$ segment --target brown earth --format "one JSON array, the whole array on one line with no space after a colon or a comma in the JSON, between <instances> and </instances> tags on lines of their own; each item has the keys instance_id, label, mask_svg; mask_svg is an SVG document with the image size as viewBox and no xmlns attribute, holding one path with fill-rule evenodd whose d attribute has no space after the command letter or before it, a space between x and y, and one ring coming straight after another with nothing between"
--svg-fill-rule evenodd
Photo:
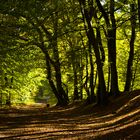
<instances>
[{"instance_id":1,"label":"brown earth","mask_svg":"<svg viewBox=\"0 0 140 140\"><path fill-rule=\"evenodd\" d=\"M81 139L88 140L140 140L140 89L131 93L122 93L122 95L116 99L112 99L108 106L104 107L99 107L94 105L86 106L78 102L68 106L67 108L57 108L59 107L46 108L42 105L43 106L24 106L9 108L0 108L0 139L9 140L37 140L41 139L48 140L83 140Z\"/></svg>"}]
</instances>

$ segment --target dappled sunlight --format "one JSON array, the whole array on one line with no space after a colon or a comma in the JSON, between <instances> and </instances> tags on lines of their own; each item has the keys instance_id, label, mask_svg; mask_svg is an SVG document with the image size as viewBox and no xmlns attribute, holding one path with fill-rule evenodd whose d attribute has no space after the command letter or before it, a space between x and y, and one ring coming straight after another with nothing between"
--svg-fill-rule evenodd
<instances>
[{"instance_id":1,"label":"dappled sunlight","mask_svg":"<svg viewBox=\"0 0 140 140\"><path fill-rule=\"evenodd\" d=\"M0 140L53 140L117 140L140 140L140 25L140 0L47 0L0 0Z\"/></svg>"},{"instance_id":2,"label":"dappled sunlight","mask_svg":"<svg viewBox=\"0 0 140 140\"><path fill-rule=\"evenodd\" d=\"M140 102L139 104L140 99L140 95L139 95L135 97L130 100L123 106L117 110L118 113L122 111L127 111L127 109L131 107L135 107L139 106Z\"/></svg>"},{"instance_id":3,"label":"dappled sunlight","mask_svg":"<svg viewBox=\"0 0 140 140\"><path fill-rule=\"evenodd\" d=\"M113 118L112 115L111 114L106 116L106 118L111 117L113 119L105 121L105 116L102 118L104 118L104 122L101 118L99 123L94 120L98 118L93 118L96 116L89 116L79 117L71 119L66 118L64 119L62 118L57 120L53 120L53 118L49 120L47 120L47 116L46 115L46 120L34 120L29 123L29 124L24 123L23 125L17 124L14 125L10 127L10 126L5 127L1 128L0 134L1 138L18 138L20 137L22 139L34 138L38 139L37 138L43 139L44 136L44 138L48 138L50 137L56 139L69 139L70 136L72 140L80 137L84 138L89 137L95 138L101 136L108 135L112 133L115 133L133 126L140 124L140 121L138 117L136 120L130 119L130 120L127 124L127 121L122 123L117 123L126 118L126 119L132 117L137 114L140 113L140 110L136 110L128 114L120 116L117 116ZM82 120L86 119L85 120L85 121Z\"/></svg>"},{"instance_id":4,"label":"dappled sunlight","mask_svg":"<svg viewBox=\"0 0 140 140\"><path fill-rule=\"evenodd\" d=\"M15 108L11 109L1 110L0 123L0 139L22 139L20 140L29 139L45 139L60 140L64 140L91 139L105 139L105 140L109 138L118 140L124 138L132 139L136 139L139 137L140 127L140 108L138 104L136 105L140 96L138 95L127 102L120 108L116 109L115 113L110 112L110 107L106 108L106 112L98 109L100 108L92 109L94 113L88 113L80 112L80 106L72 106L65 108L46 108L43 106L24 106L24 108ZM77 114L77 110L79 111Z\"/></svg>"}]
</instances>

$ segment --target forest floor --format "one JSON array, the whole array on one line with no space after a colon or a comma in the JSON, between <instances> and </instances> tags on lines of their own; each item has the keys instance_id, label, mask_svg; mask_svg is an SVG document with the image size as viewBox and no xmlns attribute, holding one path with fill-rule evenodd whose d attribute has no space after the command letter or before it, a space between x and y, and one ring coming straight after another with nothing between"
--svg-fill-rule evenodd
<instances>
[{"instance_id":1,"label":"forest floor","mask_svg":"<svg viewBox=\"0 0 140 140\"><path fill-rule=\"evenodd\" d=\"M22 106L7 108L0 108L0 139L9 140L34 140L40 140L38 139L45 140L93 140L140 140L140 89L131 93L126 93L115 99L106 107L100 107L91 105L89 106L85 106L77 102L76 104L70 105L66 108L61 108L55 107L45 108L42 104L41 106L37 105L31 106Z\"/></svg>"}]
</instances>

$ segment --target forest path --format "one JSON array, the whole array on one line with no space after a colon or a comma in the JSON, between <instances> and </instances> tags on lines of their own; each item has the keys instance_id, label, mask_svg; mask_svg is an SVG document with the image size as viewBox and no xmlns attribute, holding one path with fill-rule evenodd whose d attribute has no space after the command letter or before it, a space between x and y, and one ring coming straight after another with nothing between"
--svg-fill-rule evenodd
<instances>
[{"instance_id":1,"label":"forest path","mask_svg":"<svg viewBox=\"0 0 140 140\"><path fill-rule=\"evenodd\" d=\"M126 101L126 98L120 97L119 101L120 102L116 101L116 105L111 104L107 107L92 107L94 106L87 107L75 105L71 105L66 108L57 108L55 107L51 108L47 108L47 109L42 106L25 106L18 108L0 109L0 139L9 140L14 140L12 139L19 140L37 140L41 139L48 140L83 140L81 139L90 140L96 139L99 140L124 140L122 139L129 140L139 140L140 138L140 94L138 93L134 96L130 96ZM122 107L121 103L125 103ZM119 103L117 108L117 102Z\"/></svg>"}]
</instances>

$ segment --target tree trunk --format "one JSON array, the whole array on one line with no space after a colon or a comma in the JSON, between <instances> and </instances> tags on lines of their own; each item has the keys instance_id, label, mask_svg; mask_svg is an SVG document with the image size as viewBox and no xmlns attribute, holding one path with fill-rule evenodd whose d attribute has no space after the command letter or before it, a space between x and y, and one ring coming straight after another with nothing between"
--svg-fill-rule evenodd
<instances>
[{"instance_id":1,"label":"tree trunk","mask_svg":"<svg viewBox=\"0 0 140 140\"><path fill-rule=\"evenodd\" d=\"M79 75L80 80L80 84L79 95L79 99L83 99L83 78L84 70L84 66L82 61L83 57L83 54L81 50L80 61L80 73L79 71L80 77Z\"/></svg>"},{"instance_id":2,"label":"tree trunk","mask_svg":"<svg viewBox=\"0 0 140 140\"><path fill-rule=\"evenodd\" d=\"M58 100L57 105L64 106L68 104L68 96L65 92L63 88L60 87L62 87L61 74L60 72L59 74L59 66L58 68L54 61L52 61L47 50L44 45L44 42L42 42L40 46L39 46L42 51L45 55L46 65L47 74L47 78L51 87L51 88L57 99ZM53 65L55 69L56 85L56 87L52 79L52 77L51 64ZM52 43L48 44L51 46L52 46ZM65 94L67 95L64 95Z\"/></svg>"},{"instance_id":3,"label":"tree trunk","mask_svg":"<svg viewBox=\"0 0 140 140\"><path fill-rule=\"evenodd\" d=\"M84 85L86 86L84 86L88 97L86 98L89 99L90 98L90 94L88 84L89 74L88 69L89 71L88 66L88 53L86 51L86 77L85 84Z\"/></svg>"},{"instance_id":4,"label":"tree trunk","mask_svg":"<svg viewBox=\"0 0 140 140\"><path fill-rule=\"evenodd\" d=\"M116 23L114 13L114 4L115 4L114 0L110 0L110 19L109 16L104 9L99 0L96 0L97 5L105 20L107 28L107 33L108 49L109 63L111 71L110 70L111 74L111 87L110 92L114 95L116 96L119 95L118 81L118 77L116 65Z\"/></svg>"},{"instance_id":5,"label":"tree trunk","mask_svg":"<svg viewBox=\"0 0 140 140\"><path fill-rule=\"evenodd\" d=\"M95 98L94 87L94 68L93 64L92 53L91 44L89 44L89 53L90 67L90 103L91 103L95 102Z\"/></svg>"},{"instance_id":6,"label":"tree trunk","mask_svg":"<svg viewBox=\"0 0 140 140\"><path fill-rule=\"evenodd\" d=\"M72 64L73 68L74 76L74 100L79 100L78 86L78 82L77 75L76 66L75 65L77 64ZM74 63L73 61L72 63Z\"/></svg>"},{"instance_id":7,"label":"tree trunk","mask_svg":"<svg viewBox=\"0 0 140 140\"><path fill-rule=\"evenodd\" d=\"M99 50L96 39L94 33L93 29L89 21L87 19L89 31L88 35L89 41L92 45L95 53L97 67L99 80L100 92L97 94L99 94L98 103L101 104L105 104L107 100L105 99L107 99L106 96L106 89L104 77L102 66L102 64L100 56Z\"/></svg>"},{"instance_id":8,"label":"tree trunk","mask_svg":"<svg viewBox=\"0 0 140 140\"><path fill-rule=\"evenodd\" d=\"M60 98L62 98L62 101L60 102L63 102L58 104L62 105L67 105L69 101L68 96L62 86L62 80L61 71L59 58L58 49L56 41L54 42L52 46L53 46L54 59L55 61L54 66L55 72L56 84L58 93Z\"/></svg>"},{"instance_id":9,"label":"tree trunk","mask_svg":"<svg viewBox=\"0 0 140 140\"><path fill-rule=\"evenodd\" d=\"M118 96L119 94L118 81L118 77L116 63L116 22L114 12L115 8L114 7L115 3L114 0L110 0L110 16L111 24L108 28L107 31L108 29L108 44L109 60L111 68L111 87L110 92L114 94L112 95ZM111 25L111 30L110 28Z\"/></svg>"},{"instance_id":10,"label":"tree trunk","mask_svg":"<svg viewBox=\"0 0 140 140\"><path fill-rule=\"evenodd\" d=\"M2 91L0 94L0 106L2 107L3 102L2 99L3 101Z\"/></svg>"},{"instance_id":11,"label":"tree trunk","mask_svg":"<svg viewBox=\"0 0 140 140\"><path fill-rule=\"evenodd\" d=\"M83 14L85 19L87 23L88 29L87 35L89 42L93 47L94 52L95 54L97 67L99 80L100 92L98 92L98 103L102 105L106 104L107 103L107 99L106 88L104 76L102 63L100 55L99 46L98 48L98 43L95 36L94 31L91 24L92 15L90 13L93 11L87 11L89 10L85 9L86 5L85 6L85 1L82 2L79 0L80 6L83 7L84 12ZM90 9L91 10L93 10L93 5L89 5L91 6ZM91 4L93 2L92 0Z\"/></svg>"},{"instance_id":12,"label":"tree trunk","mask_svg":"<svg viewBox=\"0 0 140 140\"><path fill-rule=\"evenodd\" d=\"M62 99L62 105L67 105L69 101L68 96L63 88L62 83L61 68L59 56L58 46L57 42L58 34L58 13L55 13L55 17L53 18L55 18L54 25L54 34L52 38L52 43L53 53L55 64L54 62L55 66L54 64L55 72L55 74L57 89L58 92L60 97L62 97L63 101Z\"/></svg>"},{"instance_id":13,"label":"tree trunk","mask_svg":"<svg viewBox=\"0 0 140 140\"><path fill-rule=\"evenodd\" d=\"M109 29L108 32L108 49L109 61L111 76L111 86L110 93L116 96L119 95L118 81L118 77L116 65L116 31L113 30L115 29Z\"/></svg>"},{"instance_id":14,"label":"tree trunk","mask_svg":"<svg viewBox=\"0 0 140 140\"><path fill-rule=\"evenodd\" d=\"M103 47L102 42L100 31L100 29L99 25L97 25L98 27L96 29L96 39L98 43L99 48L101 55L102 66L103 64L104 66L105 58L105 52ZM97 22L97 24L98 24L98 23Z\"/></svg>"},{"instance_id":15,"label":"tree trunk","mask_svg":"<svg viewBox=\"0 0 140 140\"><path fill-rule=\"evenodd\" d=\"M139 25L139 29L140 27L140 0L138 0L138 13Z\"/></svg>"},{"instance_id":16,"label":"tree trunk","mask_svg":"<svg viewBox=\"0 0 140 140\"><path fill-rule=\"evenodd\" d=\"M135 7L135 5L133 4L131 4L131 33L130 48L129 55L127 67L126 81L125 86L125 91L129 91L131 87L132 75L132 70L134 55L134 45L136 34L135 35L136 22Z\"/></svg>"},{"instance_id":17,"label":"tree trunk","mask_svg":"<svg viewBox=\"0 0 140 140\"><path fill-rule=\"evenodd\" d=\"M46 63L47 77L48 80L51 88L54 94L58 101L57 105L58 104L62 104L61 103L63 100L61 96L60 97L56 87L55 86L54 81L53 83L52 76L51 65L49 60L50 58L47 50L46 49L45 53L43 48L44 55L45 54Z\"/></svg>"}]
</instances>

